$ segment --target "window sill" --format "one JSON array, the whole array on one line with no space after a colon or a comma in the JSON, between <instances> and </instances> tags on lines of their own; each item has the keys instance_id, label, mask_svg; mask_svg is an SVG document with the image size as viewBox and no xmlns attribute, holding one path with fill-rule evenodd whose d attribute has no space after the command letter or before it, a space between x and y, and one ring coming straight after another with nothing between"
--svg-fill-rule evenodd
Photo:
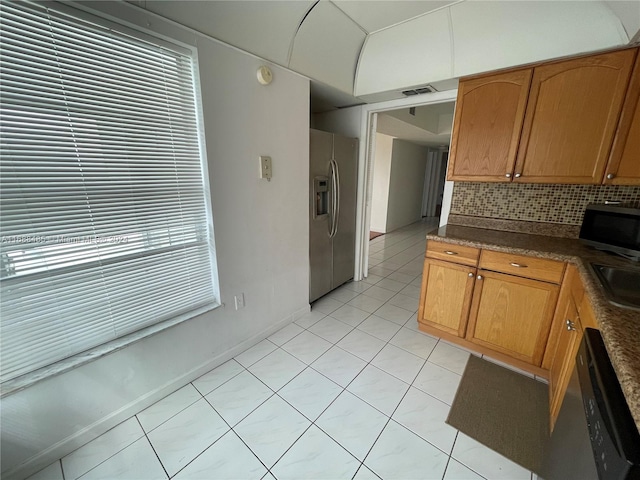
<instances>
[{"instance_id":1,"label":"window sill","mask_svg":"<svg viewBox=\"0 0 640 480\"><path fill-rule=\"evenodd\" d=\"M0 398L27 388L39 382L74 369L133 344L143 339L163 331L185 321L223 306L218 304L204 306L169 320L153 325L111 341L55 363L4 382L0 386Z\"/></svg>"}]
</instances>

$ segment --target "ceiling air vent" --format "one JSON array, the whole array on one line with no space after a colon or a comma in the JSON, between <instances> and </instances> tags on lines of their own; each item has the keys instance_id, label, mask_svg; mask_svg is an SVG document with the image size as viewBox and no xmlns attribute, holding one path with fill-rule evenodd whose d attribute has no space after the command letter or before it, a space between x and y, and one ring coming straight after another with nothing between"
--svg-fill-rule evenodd
<instances>
[{"instance_id":1,"label":"ceiling air vent","mask_svg":"<svg viewBox=\"0 0 640 480\"><path fill-rule=\"evenodd\" d=\"M429 85L424 85L426 86L416 88L414 89L406 90L402 91L402 94L406 96L410 96L428 93L432 93L437 91L435 88Z\"/></svg>"}]
</instances>

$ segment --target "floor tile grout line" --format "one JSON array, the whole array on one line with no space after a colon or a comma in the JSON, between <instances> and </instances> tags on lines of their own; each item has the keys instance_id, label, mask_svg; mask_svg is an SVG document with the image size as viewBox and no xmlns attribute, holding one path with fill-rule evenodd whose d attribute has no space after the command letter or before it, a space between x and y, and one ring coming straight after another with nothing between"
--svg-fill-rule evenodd
<instances>
[{"instance_id":1,"label":"floor tile grout line","mask_svg":"<svg viewBox=\"0 0 640 480\"><path fill-rule=\"evenodd\" d=\"M67 480L66 477L64 470L64 467L62 462L62 458L61 458L57 461L60 463L60 467L63 479L63 480Z\"/></svg>"},{"instance_id":2,"label":"floor tile grout line","mask_svg":"<svg viewBox=\"0 0 640 480\"><path fill-rule=\"evenodd\" d=\"M233 430L229 423L224 418L206 398L204 399L214 411L226 424L229 428L228 430L215 440L203 450L181 468L172 476L168 477L171 479L178 475L181 472L200 457L210 448L217 443L226 435ZM261 460L258 458L259 462Z\"/></svg>"},{"instance_id":3,"label":"floor tile grout line","mask_svg":"<svg viewBox=\"0 0 640 480\"><path fill-rule=\"evenodd\" d=\"M443 470L442 480L445 480L446 475L447 471L448 468L452 458L450 454L447 458L447 460L444 471ZM457 438L458 431L457 433L456 431L456 436L455 436L453 445L452 446L452 450L455 445L455 441Z\"/></svg>"},{"instance_id":4,"label":"floor tile grout line","mask_svg":"<svg viewBox=\"0 0 640 480\"><path fill-rule=\"evenodd\" d=\"M355 474L351 477L352 480L355 479L355 478L362 467L366 468L375 475L376 478L380 479L380 477L374 472L365 465L364 464L362 461L361 463Z\"/></svg>"},{"instance_id":5,"label":"floor tile grout line","mask_svg":"<svg viewBox=\"0 0 640 480\"><path fill-rule=\"evenodd\" d=\"M464 433L458 430L452 447L450 458L464 466L471 471L477 475L481 478L485 480L487 480L487 478L465 463L460 459L457 458L453 456L453 450L458 439L459 433Z\"/></svg>"},{"instance_id":6,"label":"floor tile grout line","mask_svg":"<svg viewBox=\"0 0 640 480\"><path fill-rule=\"evenodd\" d=\"M160 458L160 457L156 449L148 436L141 423L137 417L137 415L133 415L135 416L137 422L144 433L145 438L149 444L157 459L160 465L168 479L172 478L168 473L167 469Z\"/></svg>"},{"instance_id":7,"label":"floor tile grout line","mask_svg":"<svg viewBox=\"0 0 640 480\"><path fill-rule=\"evenodd\" d=\"M445 404L450 408L451 406L447 404L440 399L418 388L413 386L413 383L424 367L428 361L428 358L424 363L419 371L414 378L414 379L409 385L409 387L403 395L399 402L394 409L390 416L388 415L389 420L393 419L393 415L396 411L399 406L402 402L409 391L412 387ZM376 407L372 405L364 399L360 397L356 394L348 390L348 387L367 366L371 365L375 368L380 368L368 362L353 380L345 387L345 391L346 391L355 396L369 405L387 417L387 414L381 411ZM444 451L417 433L394 420L398 424L412 433L428 443L435 448L446 454ZM401 379L381 369L380 370L390 375L406 384L407 382ZM387 422L380 433L381 434L387 426L389 422ZM437 345L437 341L429 356L430 356L433 351ZM388 343L383 347L380 351L385 348ZM377 442L379 434L375 441ZM374 443L371 448L376 444ZM372 360L376 358L374 356ZM364 459L363 462L364 465Z\"/></svg>"},{"instance_id":8,"label":"floor tile grout line","mask_svg":"<svg viewBox=\"0 0 640 480\"><path fill-rule=\"evenodd\" d=\"M66 478L62 461L62 459L68 456L111 431L128 421L135 417L138 424L142 430L143 434L130 442L105 459L101 461L74 479L77 480L81 478L116 455L121 452L146 435L144 430L137 419L136 415L134 415L126 419L116 425L97 437L81 446L76 449L63 457L59 458L63 472L63 478Z\"/></svg>"},{"instance_id":9,"label":"floor tile grout line","mask_svg":"<svg viewBox=\"0 0 640 480\"><path fill-rule=\"evenodd\" d=\"M98 437L96 439L107 433L130 419L134 418L144 434L137 438L101 462L97 464L82 474L79 478L80 478L107 461L142 438L146 437L160 463L168 477L171 478L169 476L152 443L148 436L152 432L202 399L208 402L203 394L191 382L167 395L157 402L146 408L149 408L162 400L175 393L188 385L192 385L198 393L200 397L169 417L152 429L148 431L143 427L138 417L139 413L141 413L145 410L131 416ZM64 472L64 467L62 461L62 457L58 460L60 463L63 476L63 480L66 480L66 476ZM234 378L242 372L240 372L218 386L221 386ZM74 451L78 450L91 442L86 443Z\"/></svg>"},{"instance_id":10,"label":"floor tile grout line","mask_svg":"<svg viewBox=\"0 0 640 480\"><path fill-rule=\"evenodd\" d=\"M220 413L210 402L206 397L207 396L202 394L198 391L201 395L202 399L204 399L207 403L224 422L229 426L229 430L222 435L190 461L183 467L179 471L175 473L174 477L181 471L203 454L207 450L221 439L225 435L230 431L234 429L229 423ZM269 397L262 402L253 409L238 422L237 421L236 425L243 420L254 411L275 395L275 391L265 384L251 372L245 367L240 364L242 368L250 374L268 388L272 393ZM208 395L222 386L235 378L243 372L239 372L229 379L221 384L213 390L207 394ZM187 409L186 408L167 419L163 424L170 420L183 411ZM149 438L148 440L155 452L155 447L154 449L153 444ZM191 406L201 399L199 399L188 406ZM161 425L155 428L148 433L150 433ZM234 431L234 432L239 438L239 435ZM246 446L246 444L242 438L241 439ZM148 436L145 431L145 436L149 437ZM158 456L157 452L155 456ZM259 462L261 460L258 458ZM264 467L268 470L266 466ZM168 476L170 478L174 478L169 476ZM249 449L248 445L247 446ZM164 464L163 467L164 469Z\"/></svg>"},{"instance_id":11,"label":"floor tile grout line","mask_svg":"<svg viewBox=\"0 0 640 480\"><path fill-rule=\"evenodd\" d=\"M306 364L306 368L300 372L276 391L274 391L274 395L270 396L269 399L275 396L277 396L297 412L310 422L310 424L303 432L285 451L274 463L271 468L267 468L269 473L273 474L271 470L286 454L312 426L316 426L320 430L350 455L354 457L359 462L361 461L350 452L341 444L326 432L319 426L315 422L335 401L346 389L321 373L312 368L310 364ZM304 413L299 410L285 398L278 393L308 368L310 368L330 381L342 389L340 393L330 402L314 420L309 419ZM235 424L237 427L249 414ZM235 431L235 427L230 428L242 439L239 434ZM248 445L246 446L253 452ZM257 409L257 406L251 413Z\"/></svg>"},{"instance_id":12,"label":"floor tile grout line","mask_svg":"<svg viewBox=\"0 0 640 480\"><path fill-rule=\"evenodd\" d=\"M232 426L223 416L209 401L206 397L207 396L203 397L205 400L211 407L229 427L229 429L223 436L227 434L229 431L233 431L234 434L240 438L240 439L258 459L265 467L270 474L270 470L255 453L239 434L235 431L235 427L237 426L261 406L265 404L269 400L275 396L279 397L293 408L296 408L279 395L277 392L300 375L300 374L306 370L306 367L301 371L293 377L279 389L275 390L263 381L247 368L243 366L245 370L272 392L267 398L256 406ZM211 393L224 384L236 377L243 372L240 372L226 382L217 387L209 393ZM272 353L281 348L280 346L275 346L278 347L261 359L261 360L265 358ZM218 441L218 439L206 448L205 451ZM291 354L282 348L282 350L291 355ZM303 414L296 409L300 414L304 416ZM197 455L200 456L204 451ZM256 362L250 366L254 366ZM294 356L297 360L302 361L298 359ZM196 456L192 461L195 460Z\"/></svg>"},{"instance_id":13,"label":"floor tile grout line","mask_svg":"<svg viewBox=\"0 0 640 480\"><path fill-rule=\"evenodd\" d=\"M154 431L158 428L166 423L174 417L190 407L206 396L194 385L193 386L193 381L189 383L169 394L164 397L140 412L134 415L138 421L142 429L145 433L145 435ZM166 419L148 431L143 427L138 417L138 415L148 409L170 396L174 394L180 390L188 386L188 384L192 386L200 396L200 397ZM232 377L218 386L221 386L237 376L240 372Z\"/></svg>"}]
</instances>

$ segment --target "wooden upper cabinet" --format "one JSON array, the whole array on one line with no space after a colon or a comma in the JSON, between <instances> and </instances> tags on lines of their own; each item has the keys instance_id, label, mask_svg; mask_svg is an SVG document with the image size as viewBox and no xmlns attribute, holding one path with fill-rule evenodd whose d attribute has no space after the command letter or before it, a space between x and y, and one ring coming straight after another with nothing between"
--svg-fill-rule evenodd
<instances>
[{"instance_id":1,"label":"wooden upper cabinet","mask_svg":"<svg viewBox=\"0 0 640 480\"><path fill-rule=\"evenodd\" d=\"M614 140L610 158L605 172L604 183L621 185L640 184L640 57L637 57L635 66L622 110L618 127Z\"/></svg>"},{"instance_id":2,"label":"wooden upper cabinet","mask_svg":"<svg viewBox=\"0 0 640 480\"><path fill-rule=\"evenodd\" d=\"M460 81L452 136L448 175L448 180L465 181L509 182L512 175L522 126L533 69L526 69Z\"/></svg>"},{"instance_id":3,"label":"wooden upper cabinet","mask_svg":"<svg viewBox=\"0 0 640 480\"><path fill-rule=\"evenodd\" d=\"M514 181L532 183L555 183L600 184L602 180L636 54L635 48L620 51L575 59L536 67L534 71L515 170Z\"/></svg>"}]
</instances>

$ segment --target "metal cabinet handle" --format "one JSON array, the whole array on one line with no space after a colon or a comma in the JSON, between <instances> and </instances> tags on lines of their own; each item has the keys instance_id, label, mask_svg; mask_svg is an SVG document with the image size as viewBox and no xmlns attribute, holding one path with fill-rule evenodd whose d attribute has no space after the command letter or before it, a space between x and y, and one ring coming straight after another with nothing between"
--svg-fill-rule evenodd
<instances>
[{"instance_id":1,"label":"metal cabinet handle","mask_svg":"<svg viewBox=\"0 0 640 480\"><path fill-rule=\"evenodd\" d=\"M468 277L473 277L474 275L474 273L470 272L468 275Z\"/></svg>"},{"instance_id":2,"label":"metal cabinet handle","mask_svg":"<svg viewBox=\"0 0 640 480\"><path fill-rule=\"evenodd\" d=\"M459 252L449 251L445 251L444 253L448 255L457 255L458 253Z\"/></svg>"},{"instance_id":3,"label":"metal cabinet handle","mask_svg":"<svg viewBox=\"0 0 640 480\"><path fill-rule=\"evenodd\" d=\"M510 265L514 267L521 268L528 268L528 266L526 265L521 264L513 262L511 262Z\"/></svg>"},{"instance_id":4,"label":"metal cabinet handle","mask_svg":"<svg viewBox=\"0 0 640 480\"><path fill-rule=\"evenodd\" d=\"M613 173L609 173L611 174L608 174L606 178L611 180L611 179L615 178L615 175Z\"/></svg>"},{"instance_id":5,"label":"metal cabinet handle","mask_svg":"<svg viewBox=\"0 0 640 480\"><path fill-rule=\"evenodd\" d=\"M516 178L520 178L521 177L521 173L516 173L515 176Z\"/></svg>"},{"instance_id":6,"label":"metal cabinet handle","mask_svg":"<svg viewBox=\"0 0 640 480\"><path fill-rule=\"evenodd\" d=\"M573 323L570 319L566 319L566 327L568 331L574 331L576 330L574 322Z\"/></svg>"},{"instance_id":7,"label":"metal cabinet handle","mask_svg":"<svg viewBox=\"0 0 640 480\"><path fill-rule=\"evenodd\" d=\"M507 178L511 178L511 174L510 173L506 173L505 176Z\"/></svg>"},{"instance_id":8,"label":"metal cabinet handle","mask_svg":"<svg viewBox=\"0 0 640 480\"><path fill-rule=\"evenodd\" d=\"M484 278L480 275L478 275L477 278L478 280L482 280Z\"/></svg>"}]
</instances>

